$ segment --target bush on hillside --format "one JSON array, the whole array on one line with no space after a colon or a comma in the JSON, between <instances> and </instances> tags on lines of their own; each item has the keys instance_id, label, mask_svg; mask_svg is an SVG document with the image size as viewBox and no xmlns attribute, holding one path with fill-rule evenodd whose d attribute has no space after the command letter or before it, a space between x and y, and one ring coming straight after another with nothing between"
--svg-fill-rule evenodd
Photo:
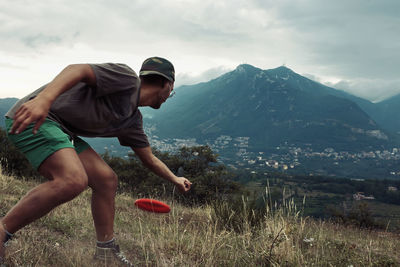
<instances>
[{"instance_id":1,"label":"bush on hillside","mask_svg":"<svg viewBox=\"0 0 400 267\"><path fill-rule=\"evenodd\" d=\"M176 175L186 177L193 183L192 188L188 193L183 195L175 192L172 184L158 177L149 170L143 166L138 157L132 153L128 159L116 157L112 157L107 153L103 155L104 159L117 174L119 178L119 191L131 192L140 197L149 196L170 196L172 195L183 203L190 204L204 204L217 199L227 194L233 194L241 192L242 188L239 184L229 180L230 174L224 166L217 164L217 157L208 146L188 147L181 148L177 153L173 154L162 152L156 150L152 152L172 170Z\"/></svg>"},{"instance_id":2,"label":"bush on hillside","mask_svg":"<svg viewBox=\"0 0 400 267\"><path fill-rule=\"evenodd\" d=\"M341 210L336 207L332 205L328 205L327 208L328 213L335 222L346 225L351 225L355 226L359 228L376 229L383 229L385 226L378 222L373 218L371 210L366 202L357 202L348 210Z\"/></svg>"}]
</instances>

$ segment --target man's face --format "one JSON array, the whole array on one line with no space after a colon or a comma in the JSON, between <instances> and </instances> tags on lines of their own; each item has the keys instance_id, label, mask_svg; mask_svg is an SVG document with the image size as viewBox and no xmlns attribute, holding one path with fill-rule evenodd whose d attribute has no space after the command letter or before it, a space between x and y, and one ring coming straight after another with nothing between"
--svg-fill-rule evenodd
<instances>
[{"instance_id":1,"label":"man's face","mask_svg":"<svg viewBox=\"0 0 400 267\"><path fill-rule=\"evenodd\" d=\"M159 109L161 106L168 98L171 94L173 90L174 86L174 83L172 82L166 82L159 92L157 96L157 98L155 102L151 107L155 109Z\"/></svg>"}]
</instances>

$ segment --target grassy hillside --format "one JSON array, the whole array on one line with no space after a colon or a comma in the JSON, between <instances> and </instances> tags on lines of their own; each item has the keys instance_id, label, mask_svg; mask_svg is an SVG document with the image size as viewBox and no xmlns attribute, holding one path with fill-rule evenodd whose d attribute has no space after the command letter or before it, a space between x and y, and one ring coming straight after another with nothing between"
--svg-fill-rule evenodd
<instances>
[{"instance_id":1,"label":"grassy hillside","mask_svg":"<svg viewBox=\"0 0 400 267\"><path fill-rule=\"evenodd\" d=\"M400 236L391 233L360 230L300 217L293 207L288 204L277 212L271 213L265 217L262 226L258 228L251 228L246 219L240 220L240 215L230 212L231 216L238 216L243 230L238 232L226 229L217 218L215 210L223 211L223 205L216 208L211 206L192 208L184 207L165 199L172 207L171 213L164 215L147 213L135 208L133 204L135 199L127 195L117 195L116 235L121 248L128 259L137 266L351 266L400 266ZM7 249L6 263L13 266L105 266L102 262L93 262L95 236L90 211L90 190L88 190L71 202L59 207L44 218L18 232ZM4 215L35 183L24 181L0 174L0 216Z\"/></svg>"}]
</instances>

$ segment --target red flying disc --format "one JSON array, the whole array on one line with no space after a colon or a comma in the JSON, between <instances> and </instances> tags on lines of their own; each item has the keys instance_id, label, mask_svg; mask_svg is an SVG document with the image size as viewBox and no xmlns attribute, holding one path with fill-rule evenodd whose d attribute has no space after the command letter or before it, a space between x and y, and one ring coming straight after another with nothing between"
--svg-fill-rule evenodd
<instances>
[{"instance_id":1,"label":"red flying disc","mask_svg":"<svg viewBox=\"0 0 400 267\"><path fill-rule=\"evenodd\" d=\"M135 201L135 205L139 208L146 211L158 213L166 213L170 212L170 208L167 204L157 200L153 199L142 198Z\"/></svg>"}]
</instances>

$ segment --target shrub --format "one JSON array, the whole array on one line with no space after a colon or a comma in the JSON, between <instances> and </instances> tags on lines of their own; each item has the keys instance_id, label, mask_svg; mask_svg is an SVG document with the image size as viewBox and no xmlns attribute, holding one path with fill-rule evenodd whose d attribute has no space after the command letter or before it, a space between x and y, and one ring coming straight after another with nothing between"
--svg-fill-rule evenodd
<instances>
[{"instance_id":1,"label":"shrub","mask_svg":"<svg viewBox=\"0 0 400 267\"><path fill-rule=\"evenodd\" d=\"M237 183L230 181L231 174L226 170L225 166L216 164L216 156L208 146L200 146L189 148L185 147L175 154L165 153L156 150L152 152L162 161L178 176L183 176L189 179L193 183L192 188L187 194L175 194L173 185L158 177L142 165L138 157L133 154L128 159L124 159L117 157L110 157L107 153L103 155L104 159L117 174L119 178L119 191L129 192L138 196L156 196L173 197L182 203L189 204L205 204L211 201L218 199L227 194L234 194L241 191L242 187Z\"/></svg>"},{"instance_id":2,"label":"shrub","mask_svg":"<svg viewBox=\"0 0 400 267\"><path fill-rule=\"evenodd\" d=\"M349 211L339 209L332 205L328 205L327 208L328 212L333 220L341 224L349 225L353 225L359 228L376 229L383 229L384 225L378 222L373 218L371 210L366 202L356 202Z\"/></svg>"}]
</instances>

